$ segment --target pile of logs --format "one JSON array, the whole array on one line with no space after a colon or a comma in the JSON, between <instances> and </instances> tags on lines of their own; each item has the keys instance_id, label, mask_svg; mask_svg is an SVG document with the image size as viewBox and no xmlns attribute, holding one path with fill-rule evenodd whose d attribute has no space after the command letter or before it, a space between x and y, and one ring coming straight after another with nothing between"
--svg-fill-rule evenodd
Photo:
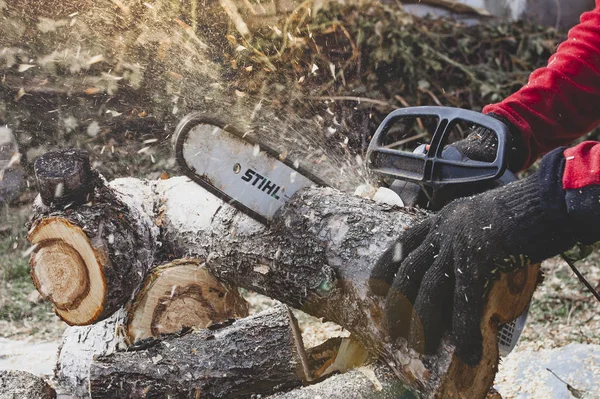
<instances>
[{"instance_id":1,"label":"pile of logs","mask_svg":"<svg viewBox=\"0 0 600 399\"><path fill-rule=\"evenodd\" d=\"M424 357L407 348L405 341L391 342L382 325L382 299L368 292L368 272L378 257L402 231L423 217L423 212L381 204L329 188L308 188L292 197L267 228L184 177L149 182L125 177L108 183L91 168L85 151L70 150L44 154L34 165L39 191L28 237L35 248L31 256L31 275L40 294L53 304L58 316L72 326L66 331L55 374L60 388L82 397L151 397L230 398L272 395L276 398L342 398L369 397L376 393L389 397L460 398L484 398L490 390L498 364L497 327L519 316L531 298L539 274L535 268L504 276L496 282L483 315L484 356L477 367L466 366L454 354L454 348L446 341L435 355ZM287 305L340 325L352 333L350 341L333 340L313 349L305 349L298 325ZM248 318L248 306L237 290L241 287L261 293L284 303Z\"/></svg>"}]
</instances>

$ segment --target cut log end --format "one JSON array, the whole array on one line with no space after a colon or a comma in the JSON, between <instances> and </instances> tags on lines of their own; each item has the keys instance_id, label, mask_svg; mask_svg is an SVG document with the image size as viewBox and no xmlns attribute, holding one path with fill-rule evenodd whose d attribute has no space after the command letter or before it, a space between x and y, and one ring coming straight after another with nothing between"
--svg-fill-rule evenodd
<instances>
[{"instance_id":1,"label":"cut log end","mask_svg":"<svg viewBox=\"0 0 600 399\"><path fill-rule=\"evenodd\" d=\"M78 252L71 246L62 241L57 240L53 241L43 242L39 249L35 253L32 260L32 269L35 270L34 277L37 281L36 285L41 295L52 302L57 309L66 310L77 306L89 291L90 284L85 263Z\"/></svg>"},{"instance_id":2,"label":"cut log end","mask_svg":"<svg viewBox=\"0 0 600 399\"><path fill-rule=\"evenodd\" d=\"M57 315L70 325L85 325L95 322L102 312L107 288L103 277L102 266L107 257L103 256L92 245L82 229L61 218L55 217L45 219L32 228L29 234L29 240L36 247L30 259L31 275L35 286L42 296L53 304Z\"/></svg>"},{"instance_id":3,"label":"cut log end","mask_svg":"<svg viewBox=\"0 0 600 399\"><path fill-rule=\"evenodd\" d=\"M129 342L133 343L139 340L177 332L186 327L206 328L212 325L221 323L231 319L237 319L248 315L248 306L246 302L240 295L237 289L222 283L215 279L199 260L189 260L176 261L157 268L145 280L144 285L128 313L127 334Z\"/></svg>"}]
</instances>

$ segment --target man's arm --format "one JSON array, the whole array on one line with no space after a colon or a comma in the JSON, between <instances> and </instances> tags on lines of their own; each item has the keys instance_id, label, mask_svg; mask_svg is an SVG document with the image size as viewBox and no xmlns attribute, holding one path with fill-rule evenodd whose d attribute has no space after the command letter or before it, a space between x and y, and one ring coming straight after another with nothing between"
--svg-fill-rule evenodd
<instances>
[{"instance_id":1,"label":"man's arm","mask_svg":"<svg viewBox=\"0 0 600 399\"><path fill-rule=\"evenodd\" d=\"M518 159L519 165L511 168L520 170L529 166L541 155L559 146L567 144L588 132L600 123L600 0L597 0L595 9L582 15L580 24L571 29L567 40L560 45L556 53L549 59L548 66L532 72L528 83L518 91L501 102L485 107L483 113L495 113L511 122L520 134L517 143Z\"/></svg>"}]
</instances>

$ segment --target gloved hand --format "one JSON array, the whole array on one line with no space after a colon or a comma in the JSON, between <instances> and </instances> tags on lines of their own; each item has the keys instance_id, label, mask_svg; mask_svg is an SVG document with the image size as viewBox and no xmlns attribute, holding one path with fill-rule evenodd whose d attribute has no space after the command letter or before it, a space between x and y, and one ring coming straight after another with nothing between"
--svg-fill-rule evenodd
<instances>
[{"instance_id":1,"label":"gloved hand","mask_svg":"<svg viewBox=\"0 0 600 399\"><path fill-rule=\"evenodd\" d=\"M406 337L414 349L431 353L436 350L444 332L449 330L451 339L457 347L457 353L466 364L477 365L482 353L482 338L479 326L486 295L494 279L502 272L509 272L556 255L572 246L578 241L600 240L600 224L588 222L586 226L579 225L593 213L596 222L600 221L599 190L591 194L592 200L567 204L562 181L565 160L562 147L544 157L539 172L523 180L471 197L459 199L449 204L436 214L410 229L382 255L371 273L370 287L375 294L386 295L385 314L387 327L392 338Z\"/></svg>"}]
</instances>

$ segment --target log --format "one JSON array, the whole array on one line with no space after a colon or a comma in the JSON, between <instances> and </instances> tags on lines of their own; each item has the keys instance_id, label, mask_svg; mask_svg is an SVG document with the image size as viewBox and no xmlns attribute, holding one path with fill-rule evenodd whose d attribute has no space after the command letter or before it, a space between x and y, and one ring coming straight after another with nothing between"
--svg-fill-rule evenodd
<instances>
[{"instance_id":1,"label":"log","mask_svg":"<svg viewBox=\"0 0 600 399\"><path fill-rule=\"evenodd\" d=\"M37 186L49 188L52 193L52 185L75 182L70 188L74 200L85 193L89 194L89 203L77 208L76 212L61 202L51 201L49 207L38 200L35 214L30 223L28 239L35 248L30 258L31 278L42 297L51 302L57 315L69 325L87 325L107 318L133 297L154 262L158 229L143 209L143 191L138 198L127 197L107 188L101 178L88 175L88 179L74 178L70 180L61 178L55 169L46 176L37 169ZM77 182L81 185L91 185L94 192L78 191ZM79 161L80 153L70 154ZM54 154L50 154L52 161L47 164L54 165ZM70 176L73 169L63 169ZM35 164L43 167L44 161ZM64 153L65 160L70 158Z\"/></svg>"},{"instance_id":2,"label":"log","mask_svg":"<svg viewBox=\"0 0 600 399\"><path fill-rule=\"evenodd\" d=\"M250 289L301 309L314 316L335 322L348 330L368 351L384 360L406 384L430 398L448 398L457 397L484 398L491 386L498 365L497 326L518 317L530 300L538 280L539 264L505 276L495 283L484 311L482 322L484 349L482 361L475 367L466 367L454 354L454 348L446 340L434 356L422 356L408 348L405 341L391 342L383 325L383 299L370 293L367 283L370 270L378 258L406 228L426 215L422 211L403 209L352 196L331 188L308 188L297 194L282 208L268 228L235 209L184 177L154 182L140 182L134 179L120 179L111 183L110 189L135 197L137 191L150 191L154 196L155 223L160 226L163 250L176 257L194 257L205 259L207 267L218 278L234 285ZM138 247L146 244L138 241Z\"/></svg>"},{"instance_id":3,"label":"log","mask_svg":"<svg viewBox=\"0 0 600 399\"><path fill-rule=\"evenodd\" d=\"M140 350L134 350L95 358L90 368L90 390L92 398L113 398L117 397L138 398L146 397L209 398L229 398L268 394L283 389L299 386L306 380L303 345L293 316L287 308L280 305L253 316L237 321L231 325L214 330L200 330L181 337L160 340Z\"/></svg>"},{"instance_id":4,"label":"log","mask_svg":"<svg viewBox=\"0 0 600 399\"><path fill-rule=\"evenodd\" d=\"M275 218L269 229L215 198L200 187L195 187L182 177L156 183L160 200L160 222L165 243L176 256L190 255L208 258L207 266L220 279L280 300L313 315L339 324L350 331L370 352L379 356L393 369L400 378L425 397L446 398L459 397L484 398L492 385L498 362L497 333L499 325L514 319L523 312L538 282L539 264L504 276L495 283L484 311L482 322L484 349L482 361L474 368L466 366L454 354L454 348L446 340L436 355L423 357L406 347L405 341L391 342L383 326L383 299L370 294L367 284L370 269L380 255L406 228L426 215L414 209L402 209L352 196L330 188L309 188L292 198ZM200 209L204 211L196 217L188 217Z\"/></svg>"},{"instance_id":5,"label":"log","mask_svg":"<svg viewBox=\"0 0 600 399\"><path fill-rule=\"evenodd\" d=\"M127 311L126 333L127 343L133 344L140 340L178 332L188 327L198 328L202 329L234 319L242 318L248 316L248 304L241 296L236 288L218 281L213 277L200 260L194 259L180 259L153 269L146 279L142 288Z\"/></svg>"},{"instance_id":6,"label":"log","mask_svg":"<svg viewBox=\"0 0 600 399\"><path fill-rule=\"evenodd\" d=\"M12 371L0 370L0 399L30 398L41 399L56 399L56 392L48 383L41 378L30 373L22 371Z\"/></svg>"}]
</instances>

